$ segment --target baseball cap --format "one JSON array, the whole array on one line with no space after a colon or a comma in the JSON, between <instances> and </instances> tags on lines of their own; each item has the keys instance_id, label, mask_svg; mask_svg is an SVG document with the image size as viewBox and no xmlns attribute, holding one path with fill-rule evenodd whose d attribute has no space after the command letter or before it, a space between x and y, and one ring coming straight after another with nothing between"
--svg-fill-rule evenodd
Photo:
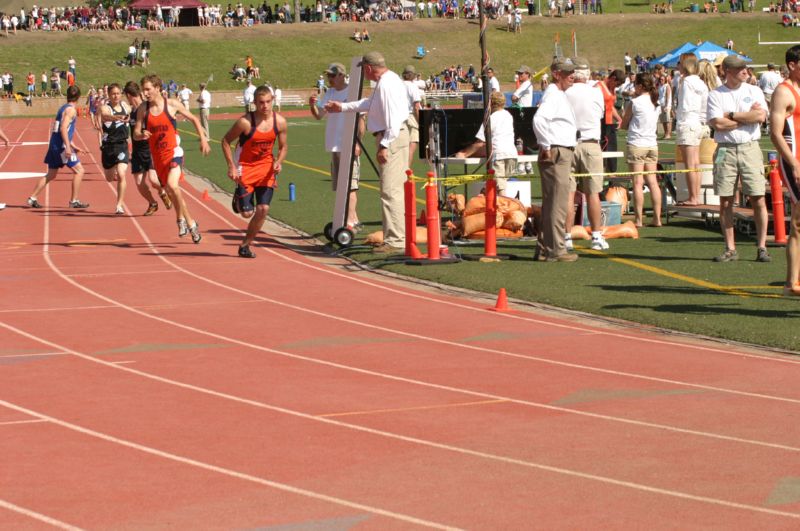
<instances>
[{"instance_id":1,"label":"baseball cap","mask_svg":"<svg viewBox=\"0 0 800 531\"><path fill-rule=\"evenodd\" d=\"M408 65L404 68L403 73L404 74L416 74L416 70L414 66L412 65Z\"/></svg>"},{"instance_id":2,"label":"baseball cap","mask_svg":"<svg viewBox=\"0 0 800 531\"><path fill-rule=\"evenodd\" d=\"M516 73L526 73L531 74L531 71L529 67L525 65L521 65L516 71Z\"/></svg>"},{"instance_id":3,"label":"baseball cap","mask_svg":"<svg viewBox=\"0 0 800 531\"><path fill-rule=\"evenodd\" d=\"M367 65L385 67L386 65L384 57L381 53L376 51L372 51L364 55L358 65L359 66Z\"/></svg>"},{"instance_id":4,"label":"baseball cap","mask_svg":"<svg viewBox=\"0 0 800 531\"><path fill-rule=\"evenodd\" d=\"M581 57L572 57L571 60L574 65L576 70L577 69L584 70L589 69L589 64L587 60Z\"/></svg>"},{"instance_id":5,"label":"baseball cap","mask_svg":"<svg viewBox=\"0 0 800 531\"><path fill-rule=\"evenodd\" d=\"M740 57L736 55L731 54L724 58L722 62L723 67L727 69L740 69L746 67L746 62Z\"/></svg>"},{"instance_id":6,"label":"baseball cap","mask_svg":"<svg viewBox=\"0 0 800 531\"><path fill-rule=\"evenodd\" d=\"M341 74L346 75L346 71L344 65L340 63L335 63L330 64L325 71L328 74L336 75Z\"/></svg>"},{"instance_id":7,"label":"baseball cap","mask_svg":"<svg viewBox=\"0 0 800 531\"><path fill-rule=\"evenodd\" d=\"M559 72L572 73L576 68L575 64L571 60L567 58L558 58L553 61L550 68L554 72Z\"/></svg>"}]
</instances>

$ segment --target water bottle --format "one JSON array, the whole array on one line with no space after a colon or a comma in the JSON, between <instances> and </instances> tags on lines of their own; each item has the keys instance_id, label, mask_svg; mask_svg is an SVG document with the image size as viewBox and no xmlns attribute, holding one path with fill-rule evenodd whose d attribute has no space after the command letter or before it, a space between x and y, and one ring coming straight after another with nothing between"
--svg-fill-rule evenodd
<instances>
[{"instance_id":1,"label":"water bottle","mask_svg":"<svg viewBox=\"0 0 800 531\"><path fill-rule=\"evenodd\" d=\"M289 201L293 203L296 199L296 188L294 183L290 182L288 187L289 193Z\"/></svg>"}]
</instances>

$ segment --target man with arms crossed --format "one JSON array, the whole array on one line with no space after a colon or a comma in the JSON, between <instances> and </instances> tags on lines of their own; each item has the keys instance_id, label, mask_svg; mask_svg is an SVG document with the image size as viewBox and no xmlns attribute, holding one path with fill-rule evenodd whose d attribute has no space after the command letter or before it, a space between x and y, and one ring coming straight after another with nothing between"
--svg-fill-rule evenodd
<instances>
[{"instance_id":1,"label":"man with arms crossed","mask_svg":"<svg viewBox=\"0 0 800 531\"><path fill-rule=\"evenodd\" d=\"M69 208L83 209L89 207L88 203L82 203L78 198L78 193L84 173L84 169L78 158L77 153L88 153L83 149L79 148L72 143L77 117L75 105L80 97L80 88L76 85L67 89L67 103L62 106L57 113L52 129L48 150L44 161L48 166L48 173L37 182L32 194L27 200L27 204L32 208L42 208L37 199L38 194L56 177L59 170L65 166L73 172L72 189L71 199L69 203Z\"/></svg>"},{"instance_id":2,"label":"man with arms crossed","mask_svg":"<svg viewBox=\"0 0 800 531\"><path fill-rule=\"evenodd\" d=\"M221 143L222 151L228 166L228 177L237 184L234 200L234 210L246 219L250 219L245 237L238 250L239 256L245 258L255 258L255 253L249 248L265 222L276 185L277 177L281 170L282 163L288 152L286 119L273 111L273 96L268 87L260 86L256 91L254 97L256 111L247 113L238 119L226 134ZM231 150L231 143L238 138L238 144L234 155ZM278 156L274 157L273 150L276 139L279 147ZM253 203L254 198L256 203L255 214Z\"/></svg>"},{"instance_id":3,"label":"man with arms crossed","mask_svg":"<svg viewBox=\"0 0 800 531\"><path fill-rule=\"evenodd\" d=\"M788 188L791 200L791 214L790 233L786 248L787 262L787 273L784 294L792 296L800 296L800 202L800 131L800 44L788 49L785 55L786 65L789 73L787 79L776 88L772 97L770 117L770 137L779 155L781 175L785 186Z\"/></svg>"},{"instance_id":4,"label":"man with arms crossed","mask_svg":"<svg viewBox=\"0 0 800 531\"><path fill-rule=\"evenodd\" d=\"M344 125L344 116L340 114L329 114L324 108L329 101L347 102L348 84L346 80L346 71L344 65L340 63L331 63L325 72L328 79L329 87L318 107L316 94L311 96L309 102L312 115L318 120L327 118L325 134L325 150L331 153L331 163L330 168L333 192L337 190L337 180L341 155L342 129ZM357 192L359 188L361 147L357 143L355 149L348 201L348 208L346 225L355 232L361 228L357 213ZM363 135L365 125L362 114L358 122L359 136Z\"/></svg>"},{"instance_id":5,"label":"man with arms crossed","mask_svg":"<svg viewBox=\"0 0 800 531\"><path fill-rule=\"evenodd\" d=\"M190 233L193 243L199 243L202 238L196 221L191 217L180 189L180 180L182 176L183 150L180 146L180 138L177 133L176 114L180 114L194 125L200 140L200 149L202 154L207 156L211 151L205 133L198 119L193 115L177 100L163 98L161 91L161 80L155 73L142 78L141 83L142 94L146 103L138 108L133 136L134 140L148 140L154 168L160 182L165 187L176 211L178 234L181 238Z\"/></svg>"},{"instance_id":6,"label":"man with arms crossed","mask_svg":"<svg viewBox=\"0 0 800 531\"><path fill-rule=\"evenodd\" d=\"M363 67L365 77L377 84L371 96L358 101L345 103L329 101L324 109L328 112L367 112L367 129L375 136L377 143L377 152L376 156L379 166L384 243L372 251L378 253L392 253L403 252L405 244L405 228L404 183L406 179L405 171L409 160L409 133L407 122L409 116L407 92L405 85L397 74L386 67L385 59L381 53L374 51L364 55L359 65Z\"/></svg>"},{"instance_id":7,"label":"man with arms crossed","mask_svg":"<svg viewBox=\"0 0 800 531\"><path fill-rule=\"evenodd\" d=\"M746 82L749 75L744 60L735 55L729 55L721 62L725 73L725 83L708 93L707 122L714 130L714 139L718 145L714 158L714 193L720 196L720 220L726 248L722 254L713 259L717 262L726 262L738 260L734 237L733 210L737 178L741 175L743 195L749 196L754 212L757 242L757 262L767 262L772 261L766 249L766 237L768 217L765 199L765 185L763 156L758 142L761 135L760 126L766 118L766 103L761 89Z\"/></svg>"}]
</instances>

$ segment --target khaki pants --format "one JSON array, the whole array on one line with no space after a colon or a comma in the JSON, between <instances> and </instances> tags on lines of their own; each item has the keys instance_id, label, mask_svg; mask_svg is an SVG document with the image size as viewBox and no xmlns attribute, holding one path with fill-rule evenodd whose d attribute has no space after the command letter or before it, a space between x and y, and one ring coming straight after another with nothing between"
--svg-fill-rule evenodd
<instances>
[{"instance_id":1,"label":"khaki pants","mask_svg":"<svg viewBox=\"0 0 800 531\"><path fill-rule=\"evenodd\" d=\"M539 256L547 258L554 258L566 252L564 238L566 227L566 220L569 212L568 201L570 190L570 175L574 152L571 148L552 146L550 151L552 160L544 161L538 161L542 184L542 203L541 222L542 226L539 232Z\"/></svg>"},{"instance_id":2,"label":"khaki pants","mask_svg":"<svg viewBox=\"0 0 800 531\"><path fill-rule=\"evenodd\" d=\"M209 121L209 117L210 109L206 108L200 108L200 119L201 125L205 131L206 135L210 143Z\"/></svg>"},{"instance_id":3,"label":"khaki pants","mask_svg":"<svg viewBox=\"0 0 800 531\"><path fill-rule=\"evenodd\" d=\"M409 154L409 132L405 123L401 129L399 135L389 147L387 163L379 166L380 178L380 189L383 231L384 235L384 243L392 247L403 248L405 244L405 222L404 183L407 178L405 172L408 168Z\"/></svg>"}]
</instances>

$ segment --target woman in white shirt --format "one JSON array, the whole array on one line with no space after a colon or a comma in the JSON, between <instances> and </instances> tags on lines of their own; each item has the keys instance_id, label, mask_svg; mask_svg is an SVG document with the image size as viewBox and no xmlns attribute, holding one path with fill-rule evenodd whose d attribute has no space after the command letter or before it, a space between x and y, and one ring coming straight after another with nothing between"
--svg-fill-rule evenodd
<instances>
[{"instance_id":1,"label":"woman in white shirt","mask_svg":"<svg viewBox=\"0 0 800 531\"><path fill-rule=\"evenodd\" d=\"M708 136L708 129L705 123L707 107L708 87L698 75L699 69L697 57L692 53L681 54L680 63L681 80L678 93L678 103L676 115L676 143L687 169L697 169L700 163L699 148L701 140ZM690 206L699 204L701 177L699 171L690 171L686 175L688 194L687 200L678 204Z\"/></svg>"},{"instance_id":2,"label":"woman in white shirt","mask_svg":"<svg viewBox=\"0 0 800 531\"><path fill-rule=\"evenodd\" d=\"M659 117L658 92L652 75L648 73L638 73L634 83L634 95L626 105L621 128L628 130L627 141L627 162L631 172L652 172L657 169L658 157L657 130ZM650 190L653 210L653 219L650 226L661 226L661 192L655 173L640 173L633 177L635 225L641 228L643 220L643 203L644 199L643 186L645 180Z\"/></svg>"}]
</instances>

